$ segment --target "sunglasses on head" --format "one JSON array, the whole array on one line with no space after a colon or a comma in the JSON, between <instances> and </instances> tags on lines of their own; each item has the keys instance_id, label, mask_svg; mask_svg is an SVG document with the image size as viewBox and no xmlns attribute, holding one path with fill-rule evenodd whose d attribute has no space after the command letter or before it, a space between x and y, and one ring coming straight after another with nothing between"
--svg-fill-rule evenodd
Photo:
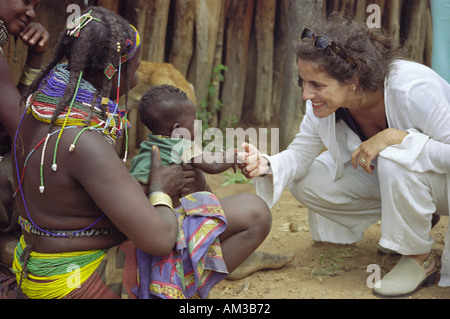
<instances>
[{"instance_id":1,"label":"sunglasses on head","mask_svg":"<svg viewBox=\"0 0 450 319\"><path fill-rule=\"evenodd\" d=\"M328 48L329 46L337 54L347 61L354 67L356 67L356 65L355 61L348 57L346 53L341 49L340 49L334 41L329 38L325 36L316 36L313 31L307 28L305 28L302 32L301 36L301 40L308 39L314 40L312 42L313 47L319 50L324 50Z\"/></svg>"}]
</instances>

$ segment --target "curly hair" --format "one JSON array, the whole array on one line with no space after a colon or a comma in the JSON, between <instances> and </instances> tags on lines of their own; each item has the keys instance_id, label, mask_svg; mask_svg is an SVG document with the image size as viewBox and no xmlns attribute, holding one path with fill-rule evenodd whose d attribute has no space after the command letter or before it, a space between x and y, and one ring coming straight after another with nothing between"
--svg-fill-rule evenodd
<instances>
[{"instance_id":1,"label":"curly hair","mask_svg":"<svg viewBox=\"0 0 450 319\"><path fill-rule=\"evenodd\" d=\"M181 118L184 114L183 103L192 103L185 92L178 88L171 85L164 84L159 86L154 86L144 93L140 101L138 108L140 118L143 124L154 134L163 134L169 126Z\"/></svg>"},{"instance_id":2,"label":"curly hair","mask_svg":"<svg viewBox=\"0 0 450 319\"><path fill-rule=\"evenodd\" d=\"M396 59L404 57L404 53L402 49L394 46L393 42L389 37L385 35L381 29L369 29L366 24L357 22L354 19L334 13L329 16L328 20L316 22L312 25L308 26L317 36L322 35L331 39L356 63L356 67L337 54L329 47L325 50L318 50L311 45L311 40L305 41L299 38L295 39L292 43L293 49L298 59L308 60L316 63L332 77L343 83L352 84L355 78L358 79L359 88L363 91L373 92L384 86L384 82L390 71L392 63Z\"/></svg>"},{"instance_id":3,"label":"curly hair","mask_svg":"<svg viewBox=\"0 0 450 319\"><path fill-rule=\"evenodd\" d=\"M54 53L53 57L27 90L24 92L23 97L27 97L40 87L41 82L57 64L67 59L70 73L69 78L64 94L58 103L52 118L50 131L58 116L74 95L80 73L83 72L83 75L102 74L111 62L117 69L119 58L126 53L126 39L133 38L135 31L125 19L109 10L101 7L93 7L86 8L81 14L92 11L92 15L102 23L92 22L88 24L83 28L78 37L68 35L66 28L62 33ZM109 97L111 93L112 82L104 75L102 88L98 91L92 102L93 104L99 94L105 97ZM129 88L130 72L126 62L123 67L126 75L126 91L128 94ZM120 43L121 51L118 53L118 42ZM103 109L103 114L106 119L106 109Z\"/></svg>"}]
</instances>

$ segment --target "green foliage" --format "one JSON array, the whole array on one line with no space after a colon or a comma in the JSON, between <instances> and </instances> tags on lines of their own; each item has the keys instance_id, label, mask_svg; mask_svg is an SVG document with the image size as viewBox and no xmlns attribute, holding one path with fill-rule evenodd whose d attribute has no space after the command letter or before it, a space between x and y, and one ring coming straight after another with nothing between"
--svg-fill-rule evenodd
<instances>
[{"instance_id":1,"label":"green foliage","mask_svg":"<svg viewBox=\"0 0 450 319\"><path fill-rule=\"evenodd\" d=\"M202 121L202 132L203 132L210 127L210 124L213 114L217 114L217 113L223 106L223 104L219 98L219 93L216 89L218 82L223 82L224 78L223 72L227 71L227 67L221 64L213 68L210 82L208 82L208 94L205 99L201 101L199 105L200 109L197 113L197 118Z\"/></svg>"},{"instance_id":2,"label":"green foliage","mask_svg":"<svg viewBox=\"0 0 450 319\"><path fill-rule=\"evenodd\" d=\"M239 171L235 172L237 173L231 172L225 172L224 174L226 177L225 181L222 183L222 187L223 187L234 184L239 183L253 184L253 180L248 179Z\"/></svg>"}]
</instances>

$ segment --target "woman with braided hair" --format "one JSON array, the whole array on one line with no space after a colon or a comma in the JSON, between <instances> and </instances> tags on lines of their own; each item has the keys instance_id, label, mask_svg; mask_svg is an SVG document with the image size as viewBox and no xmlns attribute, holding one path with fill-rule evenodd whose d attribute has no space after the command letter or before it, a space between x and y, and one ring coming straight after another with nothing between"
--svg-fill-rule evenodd
<instances>
[{"instance_id":1,"label":"woman with braided hair","mask_svg":"<svg viewBox=\"0 0 450 319\"><path fill-rule=\"evenodd\" d=\"M183 193L195 175L191 166L162 166L157 148L152 151L152 165L148 187L144 190L130 174L123 163L126 159L119 158L112 146L117 138L126 138L129 124L126 117L126 110L118 110L118 100L138 83L136 71L140 62L141 45L138 31L121 17L101 7L89 7L64 31L56 48L54 56L25 94L26 106L18 126L9 125L9 132L14 138L13 168L17 184L16 194L21 214L19 220L23 235L16 249L14 265L17 283L27 298L137 298L138 289L136 247L151 255L164 256L161 268L168 267L177 275L184 273L173 257L173 249L178 238L178 222L171 203L171 196ZM220 240L220 246L215 240L213 248L222 252L226 269L194 264L193 268L211 275L207 278L194 279L194 291L206 286L210 287L238 266L258 247L270 230L270 211L261 199L253 207L242 205L249 195L239 194L240 198L224 198L216 208L225 212L225 227L212 234ZM190 297L165 290L160 297ZM5 122L11 117L6 110L0 108L0 119ZM206 290L198 294L203 298L210 291Z\"/></svg>"}]
</instances>

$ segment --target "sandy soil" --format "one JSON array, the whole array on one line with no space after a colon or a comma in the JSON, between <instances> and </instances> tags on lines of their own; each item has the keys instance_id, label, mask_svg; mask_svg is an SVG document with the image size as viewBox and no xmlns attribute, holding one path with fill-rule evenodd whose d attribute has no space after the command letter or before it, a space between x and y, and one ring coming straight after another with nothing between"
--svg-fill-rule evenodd
<instances>
[{"instance_id":1,"label":"sandy soil","mask_svg":"<svg viewBox=\"0 0 450 319\"><path fill-rule=\"evenodd\" d=\"M272 209L273 223L271 232L265 241L258 250L278 254L295 254L295 260L280 270L265 270L257 272L246 278L234 281L225 280L214 287L210 294L210 299L377 299L367 285L368 277L374 273L366 271L369 265L374 264L380 266L382 276L395 265L399 257L391 256L378 256L377 251L377 245L380 234L380 224L373 224L365 233L362 241L351 245L339 245L323 243L315 243L310 236L307 217L307 209L294 199L290 192L285 190L281 199ZM221 198L240 192L254 193L254 185L237 183L226 186L221 186L227 177L223 175L208 176L208 180L216 195ZM407 298L428 299L445 299L450 298L450 288L437 287L437 282L434 286L421 288L416 294ZM449 217L442 217L439 223L433 230L433 235L435 239L434 252L439 264Z\"/></svg>"}]
</instances>

